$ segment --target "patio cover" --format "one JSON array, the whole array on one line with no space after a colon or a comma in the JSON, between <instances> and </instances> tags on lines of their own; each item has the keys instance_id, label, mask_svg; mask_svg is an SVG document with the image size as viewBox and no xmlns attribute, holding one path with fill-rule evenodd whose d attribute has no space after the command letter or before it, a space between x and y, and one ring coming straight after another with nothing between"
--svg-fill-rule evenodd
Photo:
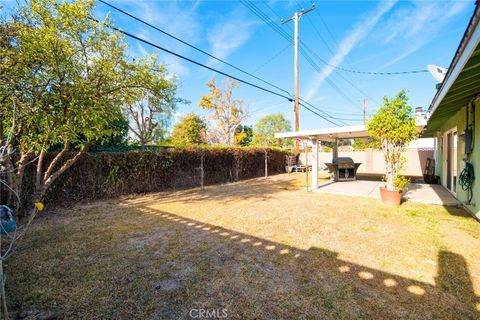
<instances>
[{"instance_id":1,"label":"patio cover","mask_svg":"<svg viewBox=\"0 0 480 320\"><path fill-rule=\"evenodd\" d=\"M275 138L291 138L308 139L313 140L334 142L340 139L365 138L370 136L367 129L365 125L358 125L354 126L345 126L341 127L327 128L308 130L298 131L279 133L275 133ZM419 131L422 131L426 123L425 119L417 120L417 127Z\"/></svg>"},{"instance_id":2,"label":"patio cover","mask_svg":"<svg viewBox=\"0 0 480 320\"><path fill-rule=\"evenodd\" d=\"M336 158L338 155L338 140L341 139L362 138L369 137L369 133L364 125L359 125L355 126L350 126L330 128L309 130L295 132L275 133L275 138L286 138L307 139L312 142L312 166L311 185L312 189L318 189L318 141L326 141L333 142L332 154L332 158Z\"/></svg>"},{"instance_id":3,"label":"patio cover","mask_svg":"<svg viewBox=\"0 0 480 320\"><path fill-rule=\"evenodd\" d=\"M334 142L337 139L341 139L364 138L369 137L369 133L364 125L359 125L355 126L349 126L330 128L307 130L295 132L275 133L275 138L290 138L311 139Z\"/></svg>"},{"instance_id":4,"label":"patio cover","mask_svg":"<svg viewBox=\"0 0 480 320\"><path fill-rule=\"evenodd\" d=\"M333 142L332 154L332 158L338 157L338 140L342 139L365 138L370 136L365 125L357 125L355 126L349 126L330 128L288 132L282 133L275 133L275 138L292 138L306 140L310 140L312 144L312 172L311 183L312 189L318 189L318 141L324 141ZM417 127L419 131L422 131L425 125L425 119L417 120Z\"/></svg>"}]
</instances>

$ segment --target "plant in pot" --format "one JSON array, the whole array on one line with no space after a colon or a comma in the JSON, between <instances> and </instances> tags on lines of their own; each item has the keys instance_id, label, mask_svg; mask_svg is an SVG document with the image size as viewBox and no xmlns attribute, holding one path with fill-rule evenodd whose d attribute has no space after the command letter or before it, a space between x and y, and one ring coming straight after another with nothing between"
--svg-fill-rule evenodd
<instances>
[{"instance_id":1,"label":"plant in pot","mask_svg":"<svg viewBox=\"0 0 480 320\"><path fill-rule=\"evenodd\" d=\"M380 187L381 198L384 203L398 205L401 201L403 192L410 180L400 174L404 161L402 154L407 144L416 139L418 135L415 116L413 115L411 106L407 104L408 98L405 90L402 90L393 98L384 97L383 104L373 116L367 125L368 130L372 138L377 139L380 143L381 148L384 154L386 173L384 179L386 183L384 187Z\"/></svg>"}]
</instances>

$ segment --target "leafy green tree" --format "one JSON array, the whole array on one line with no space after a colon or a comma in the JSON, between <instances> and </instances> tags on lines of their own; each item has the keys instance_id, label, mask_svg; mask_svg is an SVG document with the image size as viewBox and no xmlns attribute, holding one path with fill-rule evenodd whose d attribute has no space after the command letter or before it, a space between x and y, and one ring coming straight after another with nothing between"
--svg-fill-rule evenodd
<instances>
[{"instance_id":1,"label":"leafy green tree","mask_svg":"<svg viewBox=\"0 0 480 320\"><path fill-rule=\"evenodd\" d=\"M128 144L128 140L129 124L127 118L119 118L111 122L109 126L111 127L112 134L96 141L89 149L89 151L94 152L116 152L130 149Z\"/></svg>"},{"instance_id":2,"label":"leafy green tree","mask_svg":"<svg viewBox=\"0 0 480 320\"><path fill-rule=\"evenodd\" d=\"M273 146L284 147L292 144L291 139L278 139L274 137L274 133L282 132L291 131L291 124L289 120L284 117L282 113L268 115L260 119L255 126L253 132L253 137L252 144L256 145L265 146Z\"/></svg>"},{"instance_id":3,"label":"leafy green tree","mask_svg":"<svg viewBox=\"0 0 480 320\"><path fill-rule=\"evenodd\" d=\"M370 137L369 137L367 138L354 138L353 147L354 150L363 150L367 148L379 149L380 147L379 141Z\"/></svg>"},{"instance_id":4,"label":"leafy green tree","mask_svg":"<svg viewBox=\"0 0 480 320\"><path fill-rule=\"evenodd\" d=\"M93 20L93 0L77 0L58 2L54 0L29 0L8 17L1 17L0 25L0 168L3 187L7 185L8 197L1 202L10 205L18 215L22 200L30 198L24 196L22 190L25 169L30 164L35 165L35 178L32 188L32 203L28 203L29 216L22 232L11 234L9 241L11 245L22 235L39 209L43 209L42 199L55 180L67 170L95 143L103 143L119 133L117 125L125 119L123 106L132 105L146 98L156 101L165 100L164 88L170 84L156 71L160 67L155 65L156 58L147 58L136 61L128 59L126 52L127 47L122 37L107 27L110 21L100 22ZM2 264L12 248L12 246L0 251L0 292L3 316L8 318L4 288L4 278ZM47 157L47 151L56 146L61 146L59 152L53 157Z\"/></svg>"},{"instance_id":5,"label":"leafy green tree","mask_svg":"<svg viewBox=\"0 0 480 320\"><path fill-rule=\"evenodd\" d=\"M366 149L366 147L367 143L365 138L354 138L353 149L356 150L362 150Z\"/></svg>"},{"instance_id":6,"label":"leafy green tree","mask_svg":"<svg viewBox=\"0 0 480 320\"><path fill-rule=\"evenodd\" d=\"M242 146L247 146L251 144L253 136L253 129L251 126L241 125L239 126L238 126L235 132L235 136L236 144Z\"/></svg>"},{"instance_id":7,"label":"leafy green tree","mask_svg":"<svg viewBox=\"0 0 480 320\"><path fill-rule=\"evenodd\" d=\"M15 200L21 198L22 181L26 165L36 161L36 174L33 201L39 202L53 182L85 153L90 146L114 134L116 129L110 123L124 119L124 106L143 100L146 92L156 99L163 99L164 79L154 71L154 57L130 61L126 54L127 47L122 37L108 28L109 20L100 23L89 18L93 15L93 1L85 0L68 1L59 3L54 0L30 0L10 17L1 21L0 29L5 31L0 36L1 45L0 52L0 148L3 152L0 158L0 165L8 173L7 180ZM60 152L52 159L46 157L47 150L54 145L62 145ZM19 201L15 201L17 211Z\"/></svg>"},{"instance_id":8,"label":"leafy green tree","mask_svg":"<svg viewBox=\"0 0 480 320\"><path fill-rule=\"evenodd\" d=\"M178 123L173 128L171 137L173 145L185 146L196 145L200 145L205 143L206 124L199 116L193 113L191 113L182 117Z\"/></svg>"},{"instance_id":9,"label":"leafy green tree","mask_svg":"<svg viewBox=\"0 0 480 320\"><path fill-rule=\"evenodd\" d=\"M401 168L404 162L402 155L406 145L418 137L418 132L415 117L412 112L412 108L408 104L408 98L405 90L401 90L394 98L383 97L383 104L368 123L367 127L371 137L379 141L385 157L386 173L385 177L386 181L386 186L388 190L402 190L408 181L400 175Z\"/></svg>"},{"instance_id":10,"label":"leafy green tree","mask_svg":"<svg viewBox=\"0 0 480 320\"><path fill-rule=\"evenodd\" d=\"M170 139L169 129L171 121L171 120L170 116L166 117L161 116L158 120L159 125L155 128L153 135L153 141L151 141L155 144L162 144L169 141Z\"/></svg>"}]
</instances>

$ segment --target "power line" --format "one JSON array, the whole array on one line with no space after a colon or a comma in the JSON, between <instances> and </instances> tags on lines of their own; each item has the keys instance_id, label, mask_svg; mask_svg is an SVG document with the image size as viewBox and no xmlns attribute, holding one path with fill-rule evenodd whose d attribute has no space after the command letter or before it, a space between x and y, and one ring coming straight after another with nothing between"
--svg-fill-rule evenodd
<instances>
[{"instance_id":1,"label":"power line","mask_svg":"<svg viewBox=\"0 0 480 320\"><path fill-rule=\"evenodd\" d=\"M155 48L173 55L179 58L187 61L222 75L233 79L258 89L275 95L286 99L292 102L293 100L291 97L281 94L257 85L224 72L211 67L189 58L174 52L170 50L139 37L116 27L112 25L105 24L107 27L124 35L137 40ZM91 19L99 23L103 23L96 19L92 18Z\"/></svg>"},{"instance_id":2,"label":"power line","mask_svg":"<svg viewBox=\"0 0 480 320\"><path fill-rule=\"evenodd\" d=\"M256 15L276 32L290 43L293 43L293 38L287 33L278 25L271 20L265 12L264 12L251 1L247 0L241 0L241 3ZM322 69L318 64L314 62L312 58L308 53L305 48L304 42L300 40L299 52L312 67L315 70L320 73ZM356 103L347 95L330 79L326 78L325 80L336 92L353 105L356 106ZM268 6L272 12L274 12L279 18L279 15L269 6Z\"/></svg>"},{"instance_id":3,"label":"power line","mask_svg":"<svg viewBox=\"0 0 480 320\"><path fill-rule=\"evenodd\" d=\"M317 10L315 13L319 18L325 28L327 32L330 36L337 48L339 47L339 44L331 31L327 24L324 20L321 15ZM313 23L309 17L309 20L312 26L317 32L317 33L320 37L320 33L316 27ZM350 69L353 69L347 56L345 59L347 64ZM333 52L332 51L326 42L327 41L324 41L327 47L333 56ZM354 74L356 78L357 81L361 80L359 79L357 74ZM321 37L322 39L324 38L322 37Z\"/></svg>"},{"instance_id":4,"label":"power line","mask_svg":"<svg viewBox=\"0 0 480 320\"><path fill-rule=\"evenodd\" d=\"M404 71L382 72L364 71L356 70L352 68L345 68L335 65L329 63L325 60L320 58L323 63L333 68L346 72L358 74L377 75L393 75L408 74L412 74L428 72L428 69L414 70ZM320 18L322 22L326 27L332 38L338 46L338 44L331 33L323 19L317 11L317 14ZM263 2L275 15L281 19L281 17L267 2L263 1ZM297 1L296 1L298 5L302 5ZM332 53L333 54L332 50L329 49ZM308 20L308 15L307 18Z\"/></svg>"},{"instance_id":5,"label":"power line","mask_svg":"<svg viewBox=\"0 0 480 320\"><path fill-rule=\"evenodd\" d=\"M290 46L290 44L289 44L282 49L277 52L263 63L256 68L253 72L257 72L259 70L264 67L275 59L288 49Z\"/></svg>"},{"instance_id":6,"label":"power line","mask_svg":"<svg viewBox=\"0 0 480 320\"><path fill-rule=\"evenodd\" d=\"M425 73L429 71L427 69L415 70L404 71L386 72L379 72L361 71L348 69L341 67L329 64L328 65L336 69L346 72L359 74L374 75L399 75L412 74Z\"/></svg>"},{"instance_id":7,"label":"power line","mask_svg":"<svg viewBox=\"0 0 480 320\"><path fill-rule=\"evenodd\" d=\"M306 104L312 108L324 114L328 117L335 120L340 121L357 121L353 119L344 119L332 116L327 113L304 100L300 98L300 99L304 104L300 103L303 107L312 112L318 115L319 114L304 105ZM257 7L252 3L254 11L250 7L246 5L248 9L249 9L253 12L269 25L272 26L272 21L268 17L261 9ZM300 47L300 51L302 55L319 73L320 68L314 63L309 55ZM286 33L280 28L280 35L285 38L288 42L292 42L291 36ZM272 12L281 20L282 18L266 1L262 1L269 9ZM331 85L336 89L340 90L332 81ZM273 28L278 34L278 28ZM301 45L306 46L302 41L300 41ZM259 11L262 16L260 16L256 13ZM245 6L246 2L242 1ZM275 23L274 26L278 26Z\"/></svg>"},{"instance_id":8,"label":"power line","mask_svg":"<svg viewBox=\"0 0 480 320\"><path fill-rule=\"evenodd\" d=\"M173 55L179 58L222 75L233 79L245 84L263 91L283 98L289 100L287 101L293 102L293 99L289 96L284 95L273 91L252 83L211 67L189 58L174 52L170 50L135 35L111 25L101 22L96 19L91 17L90 19L98 23L101 23L105 25L109 28L122 34L160 50ZM306 108L323 119L335 125L339 126L338 124L330 120L326 117L319 114L308 108Z\"/></svg>"},{"instance_id":9,"label":"power line","mask_svg":"<svg viewBox=\"0 0 480 320\"><path fill-rule=\"evenodd\" d=\"M312 27L318 36L320 38L327 48L332 56L335 54L327 42L313 22L313 20L308 16L307 15L307 19L309 23ZM318 9L315 13L319 17L325 28L328 32L331 38L335 44L337 48L340 47L338 43L325 22L320 14ZM345 57L345 60L349 68L353 69L347 57ZM296 2L301 9L302 7L301 3L297 0L296 1ZM354 74L355 77L357 81L361 81L360 80L357 74ZM344 75L340 75L340 76L346 80L343 76Z\"/></svg>"},{"instance_id":10,"label":"power line","mask_svg":"<svg viewBox=\"0 0 480 320\"><path fill-rule=\"evenodd\" d=\"M246 71L237 67L232 64L209 53L167 32L137 17L132 14L113 5L103 0L98 0L102 3L126 15L131 18L144 24L186 45L210 57L231 67L260 81L286 93L291 96L289 92ZM291 99L267 89L255 85L251 83L229 75L220 71L202 64L193 60L177 54L167 49L163 48L131 34L128 34L131 37L155 47L159 49L177 56L188 61L205 67L210 70L232 78L236 80L257 88L280 96L292 101ZM112 26L108 26L113 28L113 29L126 35L128 33ZM282 30L278 25L278 31L283 32L285 38L289 38L289 35ZM286 46L282 51L282 52L288 48ZM264 17L268 19L268 15ZM275 27L276 25L270 21ZM333 118L327 114L326 116ZM311 105L309 106L313 107L315 106ZM292 40L289 40L290 43Z\"/></svg>"},{"instance_id":11,"label":"power line","mask_svg":"<svg viewBox=\"0 0 480 320\"><path fill-rule=\"evenodd\" d=\"M300 52L309 64L318 72L322 72L322 68L318 64L313 61L312 57L321 62L329 66L328 62L323 59L313 50L304 42L300 39L300 46L301 44ZM333 80L327 77L325 80L334 90L346 100L350 102L353 106L357 107L357 103L356 103L345 93L345 89L341 89L337 86ZM380 103L363 90L361 89L343 75L337 72L336 74L345 81L353 88L360 92L364 97L368 97L370 100L380 106ZM260 8L256 6L253 3L247 7L258 16L265 22L270 26L272 26L271 20ZM312 23L310 18L307 14L307 18L316 31L321 40L324 42L330 52L333 54L333 52L327 43L313 23ZM266 7L276 16L281 19L280 15L270 6L267 2L263 1ZM285 36L285 33L282 29L280 34L290 42L292 41L289 36ZM258 10L262 13L262 17L257 14ZM301 9L301 4L297 1L297 2ZM272 28L276 31L279 28ZM245 5L244 1L241 2ZM279 26L275 24L275 26Z\"/></svg>"},{"instance_id":12,"label":"power line","mask_svg":"<svg viewBox=\"0 0 480 320\"><path fill-rule=\"evenodd\" d=\"M299 131L299 74L298 51L298 46L299 48L298 42L299 38L298 27L300 18L305 15L314 10L315 10L315 6L313 3L310 8L306 10L302 10L300 13L295 11L292 17L286 20L281 19L281 23L284 24L289 23L287 22L292 21L294 26L294 92L295 100L294 104L295 120L295 131ZM298 150L299 146L299 141L295 139L295 150Z\"/></svg>"},{"instance_id":13,"label":"power line","mask_svg":"<svg viewBox=\"0 0 480 320\"><path fill-rule=\"evenodd\" d=\"M337 71L337 73L336 74L346 82L353 88L357 90L359 92L364 96L368 98L373 102L378 105L380 105L380 103L363 90L361 89L350 80ZM318 60L321 59L314 51L307 46L307 50L311 53L312 56Z\"/></svg>"},{"instance_id":14,"label":"power line","mask_svg":"<svg viewBox=\"0 0 480 320\"><path fill-rule=\"evenodd\" d=\"M260 81L273 87L288 94L290 94L289 92L281 88L250 73L242 69L235 66L230 63L207 52L179 38L173 35L168 32L157 27L133 15L128 12L117 7L103 0L97 0L100 2L128 16L135 20L140 22L150 27L175 40L180 42L185 45L204 54L237 70Z\"/></svg>"},{"instance_id":15,"label":"power line","mask_svg":"<svg viewBox=\"0 0 480 320\"><path fill-rule=\"evenodd\" d=\"M286 40L293 45L293 37L284 31L280 26L275 23L259 8L255 4L250 1L246 0L241 0L241 3L269 26L276 32ZM321 68L315 63L303 47L303 43L301 40L300 43L299 52L306 60L317 72L321 72ZM329 85L343 97L351 103L355 105L356 104L329 79L327 78L326 80ZM279 18L279 15L269 6L268 6L272 12L274 12Z\"/></svg>"},{"instance_id":16,"label":"power line","mask_svg":"<svg viewBox=\"0 0 480 320\"><path fill-rule=\"evenodd\" d=\"M368 97L371 101L379 105L379 103L367 93L356 85L351 81L340 73L336 74L346 82L353 88L361 93L364 97ZM307 17L308 21L315 31L318 37L319 37L333 56L333 51L328 44L308 15ZM325 60L320 57L317 53L308 47L308 45L304 44L306 48L314 58L328 65L329 65ZM321 17L317 11L315 11L322 21L325 27L328 29L328 27ZM338 47L338 44L334 38L330 31L329 31L332 38ZM301 9L302 7L301 3L297 0L296 1L297 4ZM358 81L359 80L357 74L354 74ZM346 61L351 69L351 67L347 59Z\"/></svg>"},{"instance_id":17,"label":"power line","mask_svg":"<svg viewBox=\"0 0 480 320\"><path fill-rule=\"evenodd\" d=\"M315 111L311 109L302 103L299 103L299 105L300 105L306 109L320 117L329 122L335 125L336 126L340 127L340 125L332 121L321 115Z\"/></svg>"},{"instance_id":18,"label":"power line","mask_svg":"<svg viewBox=\"0 0 480 320\"><path fill-rule=\"evenodd\" d=\"M312 27L318 36L325 45L332 55L333 55L333 51L328 44L315 25L314 25L310 16L307 16L307 19L309 23ZM302 9L303 9L303 7L299 1L296 1L297 5ZM314 12L318 14L318 12L316 11Z\"/></svg>"},{"instance_id":19,"label":"power line","mask_svg":"<svg viewBox=\"0 0 480 320\"><path fill-rule=\"evenodd\" d=\"M345 125L347 124L342 121L346 119L337 118L339 117L334 117L330 115L325 111L318 108L306 101L300 98L299 100L310 107L322 113L330 118L340 122L341 123Z\"/></svg>"}]
</instances>

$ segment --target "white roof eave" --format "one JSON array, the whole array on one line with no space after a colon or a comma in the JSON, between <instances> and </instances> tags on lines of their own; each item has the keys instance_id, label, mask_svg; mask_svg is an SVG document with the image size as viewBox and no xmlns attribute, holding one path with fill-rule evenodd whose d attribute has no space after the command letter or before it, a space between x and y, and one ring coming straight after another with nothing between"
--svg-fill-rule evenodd
<instances>
[{"instance_id":1,"label":"white roof eave","mask_svg":"<svg viewBox=\"0 0 480 320\"><path fill-rule=\"evenodd\" d=\"M468 40L467 44L464 50L462 51L458 60L453 67L453 69L447 74L447 78L443 82L440 88L435 95L428 113L430 117L434 114L440 104L463 69L465 65L475 51L480 42L480 29L477 23L473 32Z\"/></svg>"},{"instance_id":2,"label":"white roof eave","mask_svg":"<svg viewBox=\"0 0 480 320\"><path fill-rule=\"evenodd\" d=\"M310 139L314 139L328 141L335 139L365 138L370 136L367 129L365 125L358 125L356 126L349 126L329 128L318 129L298 131L279 133L275 133L275 138L291 138ZM422 131L426 123L425 119L421 119L421 120L417 122L417 127L419 131Z\"/></svg>"}]
</instances>

